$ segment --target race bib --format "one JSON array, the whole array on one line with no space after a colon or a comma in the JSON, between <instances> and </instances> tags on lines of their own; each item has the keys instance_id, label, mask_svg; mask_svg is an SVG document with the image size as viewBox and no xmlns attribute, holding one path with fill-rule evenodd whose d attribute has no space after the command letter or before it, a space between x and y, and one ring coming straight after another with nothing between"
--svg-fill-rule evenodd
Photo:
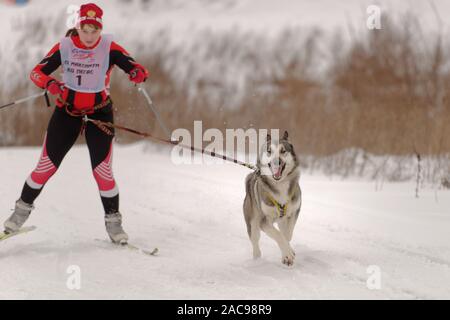
<instances>
[{"instance_id":1,"label":"race bib","mask_svg":"<svg viewBox=\"0 0 450 320\"><path fill-rule=\"evenodd\" d=\"M102 35L101 40L94 49L83 49L76 47L70 37L66 37L61 40L60 45L61 61L63 69L63 81L66 87L79 92L95 93L105 90L105 81L107 72L109 65L109 60L110 48L112 40L112 35Z\"/></svg>"}]
</instances>

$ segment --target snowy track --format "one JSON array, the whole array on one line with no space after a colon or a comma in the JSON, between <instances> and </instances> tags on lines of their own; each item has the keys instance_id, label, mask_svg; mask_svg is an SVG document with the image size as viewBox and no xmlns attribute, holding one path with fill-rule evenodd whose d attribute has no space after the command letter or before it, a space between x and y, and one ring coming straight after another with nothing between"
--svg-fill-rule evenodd
<instances>
[{"instance_id":1,"label":"snowy track","mask_svg":"<svg viewBox=\"0 0 450 320\"><path fill-rule=\"evenodd\" d=\"M385 298L414 299L450 298L450 192L422 190L420 199L414 199L414 183L384 184L382 191L375 191L375 182L343 181L304 174L301 179L304 199L300 220L294 233L293 246L297 254L294 268L281 265L279 251L274 242L263 235L261 245L264 257L257 261L253 261L242 212L245 176L249 173L247 169L232 165L188 165L176 166L171 163L168 149L146 148L141 144L115 148L114 171L121 193L121 210L124 215L124 226L134 244L144 247L161 249L158 256L150 257L133 251L120 249L94 239L106 239L101 204L90 168L86 146L78 146L71 150L61 167L36 202L36 208L27 224L39 226L37 230L0 243L0 299L18 298L23 299L59 298L74 299L222 299ZM34 148L0 148L1 179L0 194L1 222L6 219L27 175L33 169L41 150ZM378 265L381 270L381 290L369 290L366 285L369 265ZM70 265L81 267L81 290L69 290L66 285Z\"/></svg>"}]
</instances>

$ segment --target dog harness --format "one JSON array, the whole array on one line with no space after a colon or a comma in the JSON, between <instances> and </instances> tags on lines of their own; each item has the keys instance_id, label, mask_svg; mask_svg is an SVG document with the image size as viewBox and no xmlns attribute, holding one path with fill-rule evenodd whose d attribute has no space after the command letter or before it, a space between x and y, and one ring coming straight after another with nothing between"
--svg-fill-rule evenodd
<instances>
[{"instance_id":1,"label":"dog harness","mask_svg":"<svg viewBox=\"0 0 450 320\"><path fill-rule=\"evenodd\" d=\"M286 214L288 208L288 204L289 204L291 200L293 195L294 195L295 189L290 193L288 198L288 202L287 202L283 205L276 201L274 197L272 197L270 193L266 192L265 192L269 199L276 208L278 213L278 216L275 216L275 218L283 218Z\"/></svg>"}]
</instances>

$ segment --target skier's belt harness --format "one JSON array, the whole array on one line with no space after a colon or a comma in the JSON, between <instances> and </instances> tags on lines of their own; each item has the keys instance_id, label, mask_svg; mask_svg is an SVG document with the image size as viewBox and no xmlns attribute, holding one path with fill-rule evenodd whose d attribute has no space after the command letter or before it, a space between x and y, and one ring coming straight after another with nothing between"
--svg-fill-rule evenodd
<instances>
[{"instance_id":1,"label":"skier's belt harness","mask_svg":"<svg viewBox=\"0 0 450 320\"><path fill-rule=\"evenodd\" d=\"M88 114L91 114L109 105L112 101L108 95L107 99L100 103L90 108L85 109L81 110L77 110L72 107L74 106L70 104L65 101L64 100L63 106L68 114L75 117L82 117Z\"/></svg>"},{"instance_id":2,"label":"skier's belt harness","mask_svg":"<svg viewBox=\"0 0 450 320\"><path fill-rule=\"evenodd\" d=\"M88 114L91 114L109 105L112 101L109 96L104 101L90 108L79 110L74 109L73 106L65 101L63 102L63 106L65 110L65 112L71 116L76 117L87 117ZM98 128L108 135L114 136L113 132L104 126L100 124L95 123ZM80 130L80 135L82 135L86 127L86 121L83 121L82 126Z\"/></svg>"}]
</instances>

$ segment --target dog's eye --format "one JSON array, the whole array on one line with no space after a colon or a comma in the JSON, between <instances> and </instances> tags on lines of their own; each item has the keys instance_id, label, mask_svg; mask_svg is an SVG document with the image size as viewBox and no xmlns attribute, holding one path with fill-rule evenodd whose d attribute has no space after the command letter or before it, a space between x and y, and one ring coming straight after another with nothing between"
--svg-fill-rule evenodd
<instances>
[{"instance_id":1,"label":"dog's eye","mask_svg":"<svg viewBox=\"0 0 450 320\"><path fill-rule=\"evenodd\" d=\"M280 152L281 154L285 154L286 152L285 148L284 150L283 148Z\"/></svg>"}]
</instances>

